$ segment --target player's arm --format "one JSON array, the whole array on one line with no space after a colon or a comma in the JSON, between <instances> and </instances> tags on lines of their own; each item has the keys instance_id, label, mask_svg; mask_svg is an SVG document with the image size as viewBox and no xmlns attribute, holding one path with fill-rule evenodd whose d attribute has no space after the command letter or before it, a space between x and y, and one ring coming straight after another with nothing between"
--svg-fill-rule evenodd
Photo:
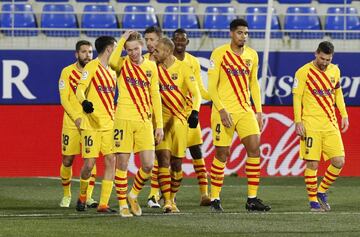
<instances>
[{"instance_id":1,"label":"player's arm","mask_svg":"<svg viewBox=\"0 0 360 237\"><path fill-rule=\"evenodd\" d=\"M207 90L204 86L201 75L201 69L200 64L197 58L194 58L193 62L194 64L194 75L196 79L202 99L204 99L210 101L211 99L209 94Z\"/></svg>"},{"instance_id":2,"label":"player's arm","mask_svg":"<svg viewBox=\"0 0 360 237\"><path fill-rule=\"evenodd\" d=\"M348 129L349 125L348 115L347 113L342 90L340 83L340 70L338 76L338 81L334 88L335 90L335 101L336 105L340 112L342 119L341 124L342 132L344 132Z\"/></svg>"},{"instance_id":3,"label":"player's arm","mask_svg":"<svg viewBox=\"0 0 360 237\"><path fill-rule=\"evenodd\" d=\"M189 117L188 118L188 123L190 128L196 128L198 124L198 114L200 109L201 101L201 95L198 87L198 83L197 83L194 75L190 68L186 68L182 69L184 73L185 81L186 86L192 95L193 106L192 107L192 111Z\"/></svg>"},{"instance_id":4,"label":"player's arm","mask_svg":"<svg viewBox=\"0 0 360 237\"><path fill-rule=\"evenodd\" d=\"M249 80L249 86L251 96L254 103L256 113L260 113L262 112L261 97L260 86L258 80L258 57L257 52L254 58L254 62L253 65L251 69Z\"/></svg>"},{"instance_id":5,"label":"player's arm","mask_svg":"<svg viewBox=\"0 0 360 237\"><path fill-rule=\"evenodd\" d=\"M121 37L117 44L117 46L115 49L112 53L109 59L109 64L111 68L112 69L118 74L120 71L122 67L124 60L123 56L122 58L121 55L122 51L123 51L126 40L124 37Z\"/></svg>"},{"instance_id":6,"label":"player's arm","mask_svg":"<svg viewBox=\"0 0 360 237\"><path fill-rule=\"evenodd\" d=\"M69 98L69 96L71 92L70 82L69 77L69 73L64 69L63 68L59 81L59 91L61 104L63 107L65 111L73 121L74 121L81 117L82 114L81 111L76 111L71 105Z\"/></svg>"},{"instance_id":7,"label":"player's arm","mask_svg":"<svg viewBox=\"0 0 360 237\"><path fill-rule=\"evenodd\" d=\"M217 87L219 82L219 78L221 65L221 58L217 51L215 50L212 54L210 58L210 65L208 71L208 92L213 103L218 111L219 111L225 108L222 102L221 101L219 96Z\"/></svg>"},{"instance_id":8,"label":"player's arm","mask_svg":"<svg viewBox=\"0 0 360 237\"><path fill-rule=\"evenodd\" d=\"M302 122L301 114L302 112L302 100L304 92L306 80L306 75L303 74L301 69L299 69L296 73L295 75L293 87L292 91L293 93L293 105L294 115L295 129L298 136L304 137L306 132Z\"/></svg>"},{"instance_id":9,"label":"player's arm","mask_svg":"<svg viewBox=\"0 0 360 237\"><path fill-rule=\"evenodd\" d=\"M76 96L80 104L82 105L84 112L88 113L92 113L94 111L92 102L87 100L85 94L88 89L89 86L96 69L97 68L94 68L92 61L86 65L82 74L82 76L78 84L76 92Z\"/></svg>"}]
</instances>

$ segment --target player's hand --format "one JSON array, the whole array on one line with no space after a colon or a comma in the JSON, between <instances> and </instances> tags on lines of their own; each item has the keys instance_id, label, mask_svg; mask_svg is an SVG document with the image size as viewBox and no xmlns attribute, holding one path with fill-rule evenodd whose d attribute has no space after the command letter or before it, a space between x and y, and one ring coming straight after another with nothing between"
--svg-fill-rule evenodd
<instances>
[{"instance_id":1,"label":"player's hand","mask_svg":"<svg viewBox=\"0 0 360 237\"><path fill-rule=\"evenodd\" d=\"M262 131L263 127L263 117L262 112L257 112L256 114L256 118L259 126L260 132Z\"/></svg>"},{"instance_id":2,"label":"player's hand","mask_svg":"<svg viewBox=\"0 0 360 237\"><path fill-rule=\"evenodd\" d=\"M80 129L80 127L82 119L80 118L78 118L74 121L77 128Z\"/></svg>"},{"instance_id":3,"label":"player's hand","mask_svg":"<svg viewBox=\"0 0 360 237\"><path fill-rule=\"evenodd\" d=\"M92 113L94 110L92 102L88 101L89 100L84 100L82 103L82 105L84 112L88 113Z\"/></svg>"},{"instance_id":4,"label":"player's hand","mask_svg":"<svg viewBox=\"0 0 360 237\"><path fill-rule=\"evenodd\" d=\"M164 135L164 133L163 128L157 128L154 133L155 141L155 145L156 145L160 144L163 139Z\"/></svg>"},{"instance_id":5,"label":"player's hand","mask_svg":"<svg viewBox=\"0 0 360 237\"><path fill-rule=\"evenodd\" d=\"M131 34L135 32L134 30L129 30L125 31L122 35L122 39L123 37L126 41L128 39Z\"/></svg>"},{"instance_id":6,"label":"player's hand","mask_svg":"<svg viewBox=\"0 0 360 237\"><path fill-rule=\"evenodd\" d=\"M348 117L344 117L343 119L342 117L341 124L341 130L342 128L341 132L344 133L348 130L349 126L349 121Z\"/></svg>"},{"instance_id":7,"label":"player's hand","mask_svg":"<svg viewBox=\"0 0 360 237\"><path fill-rule=\"evenodd\" d=\"M295 130L297 135L300 136L301 136L302 140L305 136L306 138L306 133L305 128L302 122L297 122L299 123L295 123Z\"/></svg>"},{"instance_id":8,"label":"player's hand","mask_svg":"<svg viewBox=\"0 0 360 237\"><path fill-rule=\"evenodd\" d=\"M225 127L229 128L233 125L233 121L230 114L224 109L222 109L219 111L222 123Z\"/></svg>"},{"instance_id":9,"label":"player's hand","mask_svg":"<svg viewBox=\"0 0 360 237\"><path fill-rule=\"evenodd\" d=\"M196 128L198 124L198 111L194 110L192 110L192 111L187 121L188 121L189 127L192 128Z\"/></svg>"}]
</instances>

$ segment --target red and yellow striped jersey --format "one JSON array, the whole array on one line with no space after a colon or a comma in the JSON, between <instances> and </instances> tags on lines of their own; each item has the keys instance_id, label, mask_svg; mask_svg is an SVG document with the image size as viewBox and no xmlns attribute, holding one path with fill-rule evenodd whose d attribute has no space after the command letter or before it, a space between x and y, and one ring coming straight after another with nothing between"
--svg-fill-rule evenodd
<instances>
[{"instance_id":1,"label":"red and yellow striped jersey","mask_svg":"<svg viewBox=\"0 0 360 237\"><path fill-rule=\"evenodd\" d=\"M202 99L209 100L211 100L209 94L207 90L204 86L201 75L201 71L200 64L198 59L192 55L186 52L185 51L185 56L183 62L187 64L191 69L195 77L197 85L198 85L199 89ZM187 98L188 96L191 102L188 106L187 109L187 114L190 114L192 109L192 95L188 93Z\"/></svg>"},{"instance_id":2,"label":"red and yellow striped jersey","mask_svg":"<svg viewBox=\"0 0 360 237\"><path fill-rule=\"evenodd\" d=\"M121 57L121 53L124 47L125 39L121 38L118 43L117 47L113 52L108 63L118 74L117 84L119 93L116 112L115 114L116 118L139 121L152 120L154 114L155 127L162 128L163 126L161 106L161 99L159 89L159 84L156 63L144 58L143 62L139 65L132 63L129 57Z\"/></svg>"},{"instance_id":3,"label":"red and yellow striped jersey","mask_svg":"<svg viewBox=\"0 0 360 237\"><path fill-rule=\"evenodd\" d=\"M82 107L76 97L76 89L82 73L78 68L75 63L66 67L62 70L61 75L59 81L59 90L61 103L64 109L63 124L63 128L68 128L77 129L74 122L77 119L82 117Z\"/></svg>"},{"instance_id":4,"label":"red and yellow striped jersey","mask_svg":"<svg viewBox=\"0 0 360 237\"><path fill-rule=\"evenodd\" d=\"M255 106L256 112L262 112L260 93L260 89L257 76L258 70L258 57L257 52L248 46L244 46L244 50L241 56L234 53L228 43L215 49L212 53L210 60L210 66L208 72L209 94L217 110L220 110L224 108L230 113L238 113L244 111L249 111L251 109L250 94L252 98Z\"/></svg>"},{"instance_id":5,"label":"red and yellow striped jersey","mask_svg":"<svg viewBox=\"0 0 360 237\"><path fill-rule=\"evenodd\" d=\"M161 65L158 65L158 69L160 88L161 95L162 101L162 109L164 118L167 118L174 116L186 123L187 117L186 110L190 103L192 103L192 110L199 111L201 102L201 97L195 77L191 69L187 64L176 59L170 67L166 69ZM186 97L190 92L192 95L192 100ZM163 120L167 122L167 119Z\"/></svg>"},{"instance_id":6,"label":"red and yellow striped jersey","mask_svg":"<svg viewBox=\"0 0 360 237\"><path fill-rule=\"evenodd\" d=\"M110 69L103 66L98 58L96 58L88 63L85 67L80 80L76 91L76 95L79 102L82 103L85 99L93 103L94 112L90 114L82 113L84 114L81 126L82 129L93 130L106 130L113 129L114 113L114 101L116 81L116 76L115 72Z\"/></svg>"},{"instance_id":7,"label":"red and yellow striped jersey","mask_svg":"<svg viewBox=\"0 0 360 237\"><path fill-rule=\"evenodd\" d=\"M340 85L340 69L335 65L331 63L324 72L320 70L312 62L305 64L305 65L296 71L293 88L293 93L302 96L301 105L302 103L302 111L298 113L301 118L295 118L295 122L303 121L306 129L322 131L338 129L337 120L335 114L335 102L336 102L343 117L347 117L345 106L342 95L342 91Z\"/></svg>"}]
</instances>

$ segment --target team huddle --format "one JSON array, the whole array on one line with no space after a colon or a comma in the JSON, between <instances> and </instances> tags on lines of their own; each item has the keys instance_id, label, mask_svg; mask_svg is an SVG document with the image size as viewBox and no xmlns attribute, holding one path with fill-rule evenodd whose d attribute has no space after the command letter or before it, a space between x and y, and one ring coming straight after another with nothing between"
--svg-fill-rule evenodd
<instances>
[{"instance_id":1,"label":"team huddle","mask_svg":"<svg viewBox=\"0 0 360 237\"><path fill-rule=\"evenodd\" d=\"M59 206L69 208L71 201L72 164L75 156L81 152L84 162L81 170L80 189L76 206L77 211L84 211L88 208L95 208L102 213L117 213L108 204L114 184L119 205L119 214L123 217L142 216L142 210L138 202L138 197L147 180L151 179L151 188L147 204L150 208L162 208L158 201L163 200L163 213L181 212L176 202L176 195L180 188L183 176L182 161L189 147L199 185L201 206L209 206L212 212L223 212L220 195L224 179L224 172L235 130L246 150L247 154L245 169L248 187L245 208L249 211L268 211L272 209L257 196L260 179L260 135L262 128L262 110L260 88L258 81L258 53L245 44L248 37L248 23L242 19L235 19L230 24L231 42L217 48L212 52L208 72L208 90L204 87L200 74L200 65L197 58L185 51L189 41L187 32L183 29L174 30L171 39L164 37L159 27L150 27L145 30L144 35L148 53L142 56L143 40L141 33L132 30L126 31L119 40L109 36L98 37L94 44L99 57L92 59L92 44L84 39L76 43L76 62L63 69L59 82L60 97L64 110L62 137L62 163L60 171L64 194ZM331 64L334 49L331 42L320 42L315 59L298 70L293 88L296 133L301 136L300 149L300 158L306 161L305 179L311 211L330 211L326 191L338 176L344 164L344 150L335 115L335 103L341 112L343 133L348 128L349 124L339 80L340 72L337 66ZM211 124L215 153L210 172L210 194L208 190L208 175L201 150L202 138L199 117L201 99L212 101ZM92 198L96 174L96 160L101 153L104 157L105 168L99 203ZM141 165L134 178L133 184L129 192L127 172L131 153L139 153ZM317 167L323 153L331 162L321 183L317 186Z\"/></svg>"}]
</instances>

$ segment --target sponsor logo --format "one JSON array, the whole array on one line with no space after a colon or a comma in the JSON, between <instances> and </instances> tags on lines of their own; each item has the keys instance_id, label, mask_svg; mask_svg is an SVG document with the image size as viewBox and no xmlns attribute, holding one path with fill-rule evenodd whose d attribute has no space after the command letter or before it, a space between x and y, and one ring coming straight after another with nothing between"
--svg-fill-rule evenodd
<instances>
[{"instance_id":1,"label":"sponsor logo","mask_svg":"<svg viewBox=\"0 0 360 237\"><path fill-rule=\"evenodd\" d=\"M88 76L89 72L88 74L88 71L83 71L82 75L81 80L86 80Z\"/></svg>"},{"instance_id":2,"label":"sponsor logo","mask_svg":"<svg viewBox=\"0 0 360 237\"><path fill-rule=\"evenodd\" d=\"M161 84L159 85L160 89L161 92L166 91L178 90L176 89L179 88L175 85L171 85L165 84L166 85Z\"/></svg>"},{"instance_id":3,"label":"sponsor logo","mask_svg":"<svg viewBox=\"0 0 360 237\"><path fill-rule=\"evenodd\" d=\"M150 87L150 82L144 81L143 80L134 78L126 77L126 82L131 85L133 86L142 87Z\"/></svg>"},{"instance_id":4,"label":"sponsor logo","mask_svg":"<svg viewBox=\"0 0 360 237\"><path fill-rule=\"evenodd\" d=\"M65 83L63 79L60 79L59 82L59 89L61 90L65 88Z\"/></svg>"}]
</instances>

